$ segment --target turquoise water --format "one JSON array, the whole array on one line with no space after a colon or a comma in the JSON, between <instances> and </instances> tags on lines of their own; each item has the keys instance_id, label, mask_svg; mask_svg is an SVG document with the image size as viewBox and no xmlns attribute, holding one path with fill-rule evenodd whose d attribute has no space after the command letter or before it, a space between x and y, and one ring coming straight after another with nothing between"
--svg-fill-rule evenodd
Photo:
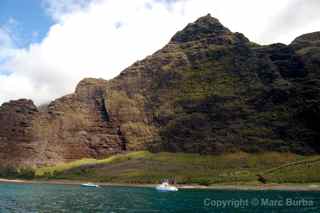
<instances>
[{"instance_id":1,"label":"turquoise water","mask_svg":"<svg viewBox=\"0 0 320 213\"><path fill-rule=\"evenodd\" d=\"M269 212L286 212L290 213L299 212L320 212L320 192L297 192L275 191L242 191L220 190L183 190L168 193L162 192L158 192L152 188L126 187L114 187L107 186L99 188L86 188L74 185L27 184L5 184L3 182L0 186L0 213L17 212L21 213L28 212L108 212L121 213L125 212L134 213L162 212L166 213L177 212L181 212L185 213L192 212Z\"/></svg>"}]
</instances>

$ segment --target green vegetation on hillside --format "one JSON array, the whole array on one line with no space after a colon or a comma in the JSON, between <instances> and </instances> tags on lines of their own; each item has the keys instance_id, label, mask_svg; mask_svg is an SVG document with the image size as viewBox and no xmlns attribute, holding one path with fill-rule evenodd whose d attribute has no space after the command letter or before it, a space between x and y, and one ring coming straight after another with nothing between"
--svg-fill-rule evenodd
<instances>
[{"instance_id":1,"label":"green vegetation on hillside","mask_svg":"<svg viewBox=\"0 0 320 213\"><path fill-rule=\"evenodd\" d=\"M34 179L35 177L35 170L31 168L17 168L5 166L4 167L0 167L0 178L18 179Z\"/></svg>"},{"instance_id":2,"label":"green vegetation on hillside","mask_svg":"<svg viewBox=\"0 0 320 213\"><path fill-rule=\"evenodd\" d=\"M320 182L320 156L304 156L288 153L278 153L274 152L255 154L250 154L242 152L215 156L211 155L205 155L178 153L158 153L156 154L145 151L116 155L103 160L85 159L69 163L56 165L56 166L40 168L36 170L36 175L38 179L60 179L105 182L141 184L148 183L157 183L166 178L175 178L179 184L196 184L207 185L219 183L258 183L258 173L266 178L268 183L301 183Z\"/></svg>"}]
</instances>

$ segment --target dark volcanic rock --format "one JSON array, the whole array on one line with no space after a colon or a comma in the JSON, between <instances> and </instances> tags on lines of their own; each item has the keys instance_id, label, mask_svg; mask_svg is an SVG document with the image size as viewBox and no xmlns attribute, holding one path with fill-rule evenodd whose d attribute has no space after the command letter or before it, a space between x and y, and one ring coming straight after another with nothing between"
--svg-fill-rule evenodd
<instances>
[{"instance_id":1,"label":"dark volcanic rock","mask_svg":"<svg viewBox=\"0 0 320 213\"><path fill-rule=\"evenodd\" d=\"M87 157L98 158L124 151L148 149L155 151L189 152L207 154L215 154L240 150L250 152L274 151L293 152L305 154L319 153L320 125L320 32L303 35L294 40L291 45L277 44L263 46L250 42L244 35L232 32L221 24L218 20L208 15L190 24L183 30L177 33L165 47L143 60L135 63L124 71L117 77L109 81L98 79L85 79L78 84L75 93L58 99L38 110L31 101L21 100L3 104L0 110L0 162L4 164L24 165L51 164Z\"/></svg>"},{"instance_id":2,"label":"dark volcanic rock","mask_svg":"<svg viewBox=\"0 0 320 213\"><path fill-rule=\"evenodd\" d=\"M194 23L190 23L186 28L179 32L175 35L173 37L171 40L173 42L188 42L206 38L210 38L214 39L218 41L220 37L222 41L222 36L226 34L230 34L231 32L220 23L218 19L214 18L209 14L206 16L202 17L195 22Z\"/></svg>"},{"instance_id":3,"label":"dark volcanic rock","mask_svg":"<svg viewBox=\"0 0 320 213\"><path fill-rule=\"evenodd\" d=\"M309 47L320 47L320 32L312 32L314 33L310 33L302 35L296 38L291 44L295 49L300 50L298 49L303 49Z\"/></svg>"},{"instance_id":4,"label":"dark volcanic rock","mask_svg":"<svg viewBox=\"0 0 320 213\"><path fill-rule=\"evenodd\" d=\"M305 69L304 68L304 63L302 59L299 55L295 53L295 51L292 47L282 44L274 44L269 46L261 48L262 54L268 54L270 59L277 67L284 78L290 78L303 77L307 74Z\"/></svg>"},{"instance_id":5,"label":"dark volcanic rock","mask_svg":"<svg viewBox=\"0 0 320 213\"><path fill-rule=\"evenodd\" d=\"M316 64L318 57L311 61L297 50L295 45L276 44L267 46L260 46L251 42L240 33L233 33L222 25L218 20L209 15L201 18L176 34L168 45L150 57L133 65L127 69L117 78L109 82L108 91L122 91L131 99L138 95L143 95L143 110L148 122L146 124L154 129L153 140L147 142L147 146L152 150L161 150L204 153L218 153L241 150L253 152L262 151L290 151L300 153L313 153L319 150L317 142L319 137L316 128L317 122L311 123L310 116L317 118L319 114L317 106L319 90L318 77L310 74L320 71ZM317 36L308 36L302 40L312 40L311 45L317 44Z\"/></svg>"}]
</instances>

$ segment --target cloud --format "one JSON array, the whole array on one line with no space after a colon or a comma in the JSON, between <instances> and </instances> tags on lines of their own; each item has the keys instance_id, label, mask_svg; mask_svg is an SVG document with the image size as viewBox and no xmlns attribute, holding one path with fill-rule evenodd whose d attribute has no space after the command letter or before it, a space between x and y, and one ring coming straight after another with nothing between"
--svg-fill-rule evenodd
<instances>
[{"instance_id":1,"label":"cloud","mask_svg":"<svg viewBox=\"0 0 320 213\"><path fill-rule=\"evenodd\" d=\"M218 18L233 31L241 31L252 40L258 42L269 42L259 35L263 32L270 21L286 8L289 0L275 0L263 1L249 0L243 1L223 0L137 0L133 1L123 0L72 0L68 1L60 0L44 0L47 12L54 18L55 22L51 27L46 37L39 43L30 44L28 48L22 49L16 48L5 63L0 64L0 69L10 70L10 75L0 75L0 103L11 99L24 98L31 98L38 104L47 102L73 91L77 83L84 77L101 77L107 79L113 78L129 65L151 54L165 45L176 32L203 15L209 13ZM293 37L286 37L286 41L291 41Z\"/></svg>"},{"instance_id":2,"label":"cloud","mask_svg":"<svg viewBox=\"0 0 320 213\"><path fill-rule=\"evenodd\" d=\"M320 31L320 0L292 0L275 16L270 20L270 24L266 28L261 37L263 39L270 41L270 42L276 40L286 43L288 42L288 37L293 38L299 35L309 32Z\"/></svg>"},{"instance_id":3,"label":"cloud","mask_svg":"<svg viewBox=\"0 0 320 213\"><path fill-rule=\"evenodd\" d=\"M3 67L3 64L7 62L10 58L15 56L17 52L19 45L19 40L16 32L18 28L19 24L14 18L9 18L4 24L0 26L0 75L3 74L7 75L9 71Z\"/></svg>"},{"instance_id":4,"label":"cloud","mask_svg":"<svg viewBox=\"0 0 320 213\"><path fill-rule=\"evenodd\" d=\"M88 5L89 5L94 2L98 2L98 0L42 0L42 4L48 14L49 15L56 21L61 21L66 15L71 14L76 11L79 11L88 7Z\"/></svg>"},{"instance_id":5,"label":"cloud","mask_svg":"<svg viewBox=\"0 0 320 213\"><path fill-rule=\"evenodd\" d=\"M0 47L1 49L0 54L3 54L3 50L6 49L11 48L13 46L13 42L9 34L5 29L1 28L0 29Z\"/></svg>"},{"instance_id":6,"label":"cloud","mask_svg":"<svg viewBox=\"0 0 320 213\"><path fill-rule=\"evenodd\" d=\"M12 70L12 75L0 76L0 102L21 98L32 98L38 105L74 91L76 85L83 77L101 77L109 79L118 75L124 69L139 59L151 54L166 44L178 28L185 26L185 21L181 21L174 13L170 13L163 4L152 2L153 6L151 10L145 8L145 1L131 2L123 0L112 1L93 2L85 8L75 10L62 16L50 29L45 39L40 43L31 44L27 49L18 49L15 55L6 63L2 67L7 70ZM159 27L164 23L173 23L166 27Z\"/></svg>"},{"instance_id":7,"label":"cloud","mask_svg":"<svg viewBox=\"0 0 320 213\"><path fill-rule=\"evenodd\" d=\"M8 60L13 56L16 54L16 46L14 41L10 34L5 27L0 27L0 75L6 73L4 74L8 74L6 72L7 70L2 67L1 64L5 63Z\"/></svg>"}]
</instances>

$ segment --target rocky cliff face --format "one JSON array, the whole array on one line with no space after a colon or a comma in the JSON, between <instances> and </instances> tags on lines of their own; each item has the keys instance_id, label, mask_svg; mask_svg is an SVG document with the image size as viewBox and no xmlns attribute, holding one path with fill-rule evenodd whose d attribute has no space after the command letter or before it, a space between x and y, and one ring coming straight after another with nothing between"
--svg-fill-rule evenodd
<instances>
[{"instance_id":1,"label":"rocky cliff face","mask_svg":"<svg viewBox=\"0 0 320 213\"><path fill-rule=\"evenodd\" d=\"M0 109L0 163L5 164L27 165L52 164L87 157L97 158L128 150L150 149L154 151L193 152L207 154L213 154L241 150L250 152L267 151L286 151L308 154L320 152L319 140L320 136L319 126L320 118L320 33L307 34L297 38L290 45L278 44L263 46L250 42L244 35L232 32L221 24L218 20L208 15L199 19L176 34L164 48L143 60L137 62L125 70L117 77L109 81L97 79L85 79L79 83L74 93L56 100L40 111L33 105L32 101L24 100L13 101L2 105Z\"/></svg>"},{"instance_id":2,"label":"rocky cliff face","mask_svg":"<svg viewBox=\"0 0 320 213\"><path fill-rule=\"evenodd\" d=\"M74 94L65 96L54 101L40 111L34 105L31 100L23 100L13 101L3 105L0 109L0 139L1 150L0 160L3 165L7 164L14 165L29 165L52 164L89 157L93 157L97 158L120 152L123 148L123 139L120 134L118 126L114 126L110 119L105 107L105 87L106 81L97 79L85 79L78 84Z\"/></svg>"},{"instance_id":3,"label":"rocky cliff face","mask_svg":"<svg viewBox=\"0 0 320 213\"><path fill-rule=\"evenodd\" d=\"M319 131L318 127L319 117L319 33L307 34L296 39L291 45L277 44L262 46L251 42L243 35L239 33L233 33L222 25L218 20L208 15L190 24L186 28L174 35L169 44L159 51L142 61L136 63L124 71L116 78L108 82L108 92L119 91L132 102L139 100L142 104L140 108L144 115L144 125L152 129L152 141L144 141L145 147L154 150L164 150L178 152L192 152L212 154L241 150L250 152L267 151L288 151L307 154L319 152ZM109 97L110 102L116 101ZM142 130L138 132L143 136Z\"/></svg>"},{"instance_id":4,"label":"rocky cliff face","mask_svg":"<svg viewBox=\"0 0 320 213\"><path fill-rule=\"evenodd\" d=\"M21 99L23 100L13 101L3 104L0 108L0 153L1 165L19 163L17 164L22 164L23 162L30 163L30 158L36 157L38 148L38 144L35 142L39 139L33 133L33 123L37 118L39 114L37 108L31 100Z\"/></svg>"}]
</instances>

